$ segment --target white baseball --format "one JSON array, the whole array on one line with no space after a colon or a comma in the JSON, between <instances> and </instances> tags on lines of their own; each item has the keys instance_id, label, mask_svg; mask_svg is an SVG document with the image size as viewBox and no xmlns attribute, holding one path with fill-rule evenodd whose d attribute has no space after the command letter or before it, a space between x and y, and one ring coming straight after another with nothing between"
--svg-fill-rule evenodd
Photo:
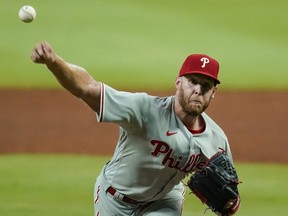
<instances>
[{"instance_id":1,"label":"white baseball","mask_svg":"<svg viewBox=\"0 0 288 216\"><path fill-rule=\"evenodd\" d=\"M35 9L32 6L26 5L22 7L21 7L19 11L19 16L22 21L26 23L29 23L33 21L36 17L36 13Z\"/></svg>"}]
</instances>

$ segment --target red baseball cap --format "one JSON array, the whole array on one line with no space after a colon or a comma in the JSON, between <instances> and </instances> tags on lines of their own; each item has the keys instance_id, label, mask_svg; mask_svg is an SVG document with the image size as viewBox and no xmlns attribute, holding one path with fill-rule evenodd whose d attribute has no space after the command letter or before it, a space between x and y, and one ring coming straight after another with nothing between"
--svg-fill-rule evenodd
<instances>
[{"instance_id":1,"label":"red baseball cap","mask_svg":"<svg viewBox=\"0 0 288 216\"><path fill-rule=\"evenodd\" d=\"M178 77L188 74L201 74L214 78L218 85L221 82L218 80L219 64L216 60L207 55L203 54L192 54L187 57L182 66L179 73Z\"/></svg>"}]
</instances>

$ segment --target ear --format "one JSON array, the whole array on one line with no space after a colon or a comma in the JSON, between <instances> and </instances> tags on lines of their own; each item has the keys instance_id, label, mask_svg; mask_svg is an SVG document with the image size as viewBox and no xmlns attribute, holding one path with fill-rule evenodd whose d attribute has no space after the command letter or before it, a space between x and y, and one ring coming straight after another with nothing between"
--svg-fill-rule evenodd
<instances>
[{"instance_id":1,"label":"ear","mask_svg":"<svg viewBox=\"0 0 288 216\"><path fill-rule=\"evenodd\" d=\"M177 77L175 81L176 90L177 89L181 88L180 87L181 79L181 77Z\"/></svg>"},{"instance_id":2,"label":"ear","mask_svg":"<svg viewBox=\"0 0 288 216\"><path fill-rule=\"evenodd\" d=\"M212 97L214 99L217 91L217 87L216 86L213 88Z\"/></svg>"}]
</instances>

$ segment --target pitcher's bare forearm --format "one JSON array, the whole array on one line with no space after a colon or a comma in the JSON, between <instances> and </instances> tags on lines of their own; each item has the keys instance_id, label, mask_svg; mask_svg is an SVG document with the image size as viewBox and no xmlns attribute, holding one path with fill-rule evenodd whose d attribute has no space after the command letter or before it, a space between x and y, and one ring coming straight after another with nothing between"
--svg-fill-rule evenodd
<instances>
[{"instance_id":1,"label":"pitcher's bare forearm","mask_svg":"<svg viewBox=\"0 0 288 216\"><path fill-rule=\"evenodd\" d=\"M98 112L99 103L100 99L100 83L96 82L86 70L76 65L71 64L64 61L64 60L57 56L56 61L52 64L46 64L48 68L54 75L60 84L66 89L74 95L80 98L86 102L94 111Z\"/></svg>"},{"instance_id":2,"label":"pitcher's bare forearm","mask_svg":"<svg viewBox=\"0 0 288 216\"><path fill-rule=\"evenodd\" d=\"M80 98L86 102L93 110L97 112L99 111L100 95L100 85L85 69L80 67L76 65L71 64L65 61L54 52L49 44L44 42L39 44L34 48L32 52L31 59L36 63L40 63L45 64L48 68L53 74L61 85L70 92L74 95Z\"/></svg>"},{"instance_id":3,"label":"pitcher's bare forearm","mask_svg":"<svg viewBox=\"0 0 288 216\"><path fill-rule=\"evenodd\" d=\"M96 82L84 69L79 67L80 66L73 65L66 62L61 58L57 56L56 57L55 61L46 63L47 68L51 71L61 85L70 92L76 96L82 98L83 92L85 92L86 86L95 82Z\"/></svg>"}]
</instances>

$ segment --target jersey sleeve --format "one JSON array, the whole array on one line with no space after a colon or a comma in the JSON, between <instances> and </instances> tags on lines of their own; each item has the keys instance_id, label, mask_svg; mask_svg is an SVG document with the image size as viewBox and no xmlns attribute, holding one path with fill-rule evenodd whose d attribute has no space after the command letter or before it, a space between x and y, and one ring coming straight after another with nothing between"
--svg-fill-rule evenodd
<instances>
[{"instance_id":1,"label":"jersey sleeve","mask_svg":"<svg viewBox=\"0 0 288 216\"><path fill-rule=\"evenodd\" d=\"M133 131L141 129L145 123L147 117L146 113L149 106L149 96L145 93L135 93L120 91L114 89L109 86L102 83L101 88L100 111L96 115L98 122L110 122L115 123L130 131Z\"/></svg>"}]
</instances>

